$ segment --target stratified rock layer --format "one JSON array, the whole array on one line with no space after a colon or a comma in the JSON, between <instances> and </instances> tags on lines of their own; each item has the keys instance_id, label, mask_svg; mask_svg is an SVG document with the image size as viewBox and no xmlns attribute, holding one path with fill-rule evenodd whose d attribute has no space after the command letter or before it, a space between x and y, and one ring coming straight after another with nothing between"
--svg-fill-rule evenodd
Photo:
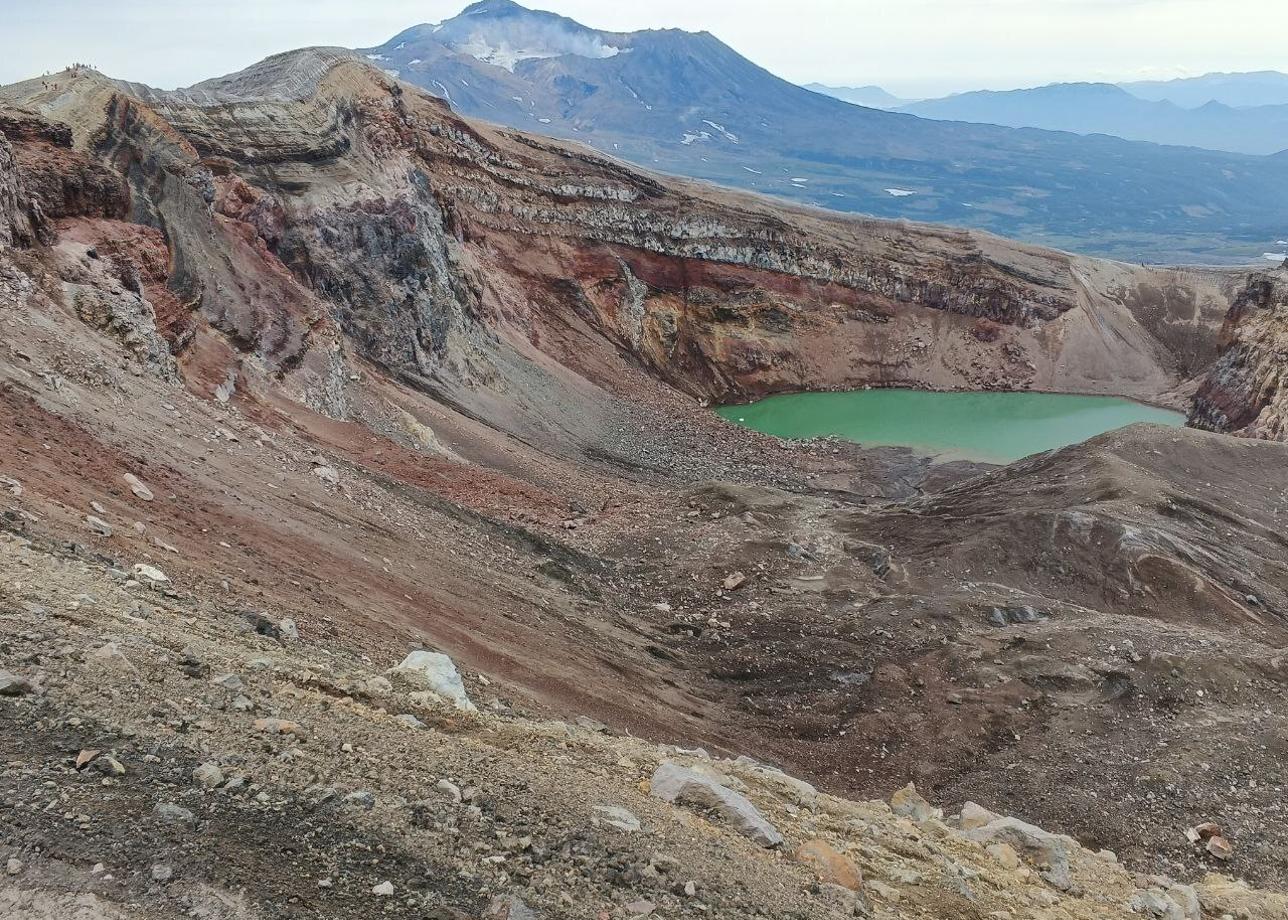
<instances>
[{"instance_id":1,"label":"stratified rock layer","mask_svg":"<svg viewBox=\"0 0 1288 920\"><path fill-rule=\"evenodd\" d=\"M1227 316L1222 332L1222 354L1198 389L1188 421L1194 427L1271 440L1288 440L1288 271L1287 267L1253 276L1238 295Z\"/></svg>"}]
</instances>

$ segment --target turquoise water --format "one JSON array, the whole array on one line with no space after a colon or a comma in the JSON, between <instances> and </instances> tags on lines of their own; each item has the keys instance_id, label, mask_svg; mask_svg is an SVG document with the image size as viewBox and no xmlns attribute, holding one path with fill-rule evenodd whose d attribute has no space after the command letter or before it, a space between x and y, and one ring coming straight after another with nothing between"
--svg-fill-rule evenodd
<instances>
[{"instance_id":1,"label":"turquoise water","mask_svg":"<svg viewBox=\"0 0 1288 920\"><path fill-rule=\"evenodd\" d=\"M907 447L946 459L1007 463L1030 455L1085 440L1101 433L1142 421L1177 427L1184 423L1184 415L1120 398L1022 392L986 392L944 393L897 389L878 389L858 391L775 395L749 405L722 407L716 411L732 422L778 437L798 439L834 435L863 444Z\"/></svg>"}]
</instances>

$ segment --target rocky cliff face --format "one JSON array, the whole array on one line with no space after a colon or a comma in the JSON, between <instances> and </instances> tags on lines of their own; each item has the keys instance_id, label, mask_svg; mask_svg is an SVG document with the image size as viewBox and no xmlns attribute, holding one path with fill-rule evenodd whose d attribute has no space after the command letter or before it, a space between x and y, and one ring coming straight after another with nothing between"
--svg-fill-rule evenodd
<instances>
[{"instance_id":1,"label":"rocky cliff face","mask_svg":"<svg viewBox=\"0 0 1288 920\"><path fill-rule=\"evenodd\" d=\"M1288 440L1288 268L1254 275L1238 294L1226 318L1221 335L1222 353L1197 391L1189 419L1193 427L1271 440Z\"/></svg>"},{"instance_id":2,"label":"rocky cliff face","mask_svg":"<svg viewBox=\"0 0 1288 920\"><path fill-rule=\"evenodd\" d=\"M29 246L39 241L48 239L46 222L37 202L33 201L26 184L25 177L19 172L19 164L11 138L16 120L9 118L0 118L0 249L12 246Z\"/></svg>"},{"instance_id":3,"label":"rocky cliff face","mask_svg":"<svg viewBox=\"0 0 1288 920\"><path fill-rule=\"evenodd\" d=\"M83 71L12 87L3 96L63 121L21 138L42 204L53 216L135 221L160 232L171 256L164 288L176 303L196 304L194 314L159 316L178 350L195 349L209 387L248 371L290 375L327 412L343 415L344 356L360 356L435 391L505 387L507 352L535 350L611 388L621 375L604 366L625 361L702 400L734 400L776 390L883 385L1114 392L1161 401L1211 353L1216 322L1226 307L1218 279L1078 259L969 232L835 217L691 184L646 176L588 151L463 121L441 102L392 80L343 51L321 49L276 57L242 74L170 94L120 83ZM220 342L199 340L200 326L219 333Z\"/></svg>"}]
</instances>

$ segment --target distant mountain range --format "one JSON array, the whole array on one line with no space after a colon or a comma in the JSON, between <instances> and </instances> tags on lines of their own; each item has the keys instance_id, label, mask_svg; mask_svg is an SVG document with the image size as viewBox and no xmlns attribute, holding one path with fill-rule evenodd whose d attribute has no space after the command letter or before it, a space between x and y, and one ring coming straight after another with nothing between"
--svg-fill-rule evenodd
<instances>
[{"instance_id":1,"label":"distant mountain range","mask_svg":"<svg viewBox=\"0 0 1288 920\"><path fill-rule=\"evenodd\" d=\"M465 114L570 139L646 166L841 210L971 226L1041 243L1135 260L1164 261L1233 261L1259 257L1267 241L1283 238L1288 227L1288 158L1249 156L1131 142L1114 138L933 120L852 105L781 80L708 34L668 30L620 33L601 32L554 14L532 11L508 0L484 0L444 23L411 27L381 46L362 51L379 66L450 101Z\"/></svg>"},{"instance_id":2,"label":"distant mountain range","mask_svg":"<svg viewBox=\"0 0 1288 920\"><path fill-rule=\"evenodd\" d=\"M1147 101L1118 86L1101 83L1064 83L1023 90L970 92L906 105L899 110L927 118L1074 132L1080 134L1107 134L1128 139L1260 155L1272 154L1288 148L1288 104L1237 108L1212 100L1196 108L1184 108L1172 101Z\"/></svg>"},{"instance_id":3,"label":"distant mountain range","mask_svg":"<svg viewBox=\"0 0 1288 920\"><path fill-rule=\"evenodd\" d=\"M901 98L890 93L879 86L871 85L856 87L833 86L817 83L804 84L805 89L833 97L857 105L885 109L895 109L909 104L915 100Z\"/></svg>"},{"instance_id":4,"label":"distant mountain range","mask_svg":"<svg viewBox=\"0 0 1288 920\"><path fill-rule=\"evenodd\" d=\"M1213 101L1234 107L1246 107L1288 104L1288 74L1274 71L1243 73L1212 73L1197 77L1158 81L1141 81L1118 84L1124 89L1140 98L1152 101L1168 101L1185 108L1195 108Z\"/></svg>"}]
</instances>

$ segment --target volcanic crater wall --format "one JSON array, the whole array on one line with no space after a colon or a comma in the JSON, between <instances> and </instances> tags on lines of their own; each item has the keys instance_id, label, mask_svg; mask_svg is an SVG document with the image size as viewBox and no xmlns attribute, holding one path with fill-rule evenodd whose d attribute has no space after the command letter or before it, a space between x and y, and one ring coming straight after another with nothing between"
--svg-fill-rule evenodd
<instances>
[{"instance_id":1,"label":"volcanic crater wall","mask_svg":"<svg viewBox=\"0 0 1288 920\"><path fill-rule=\"evenodd\" d=\"M1158 322L1144 298L1122 292L1181 288L1177 304L1208 304L1214 295L1193 278L1100 262L1088 279L1069 256L966 231L847 218L688 182L648 175L584 149L465 121L443 104L340 52L324 49L277 57L244 73L169 94L77 72L5 91L11 100L71 122L26 128L18 148L40 207L52 215L135 221L159 231L170 254L161 326L181 352L200 321L223 333L234 351L278 376L311 367L333 391L347 349L425 387L506 387L495 349L539 350L609 390L623 385L611 362L587 356L610 352L702 400L733 400L781 390L887 385L1115 392L1154 400L1174 389L1193 363L1164 332L1183 327L1185 348L1199 356L1215 336L1204 310ZM195 321L177 315L178 304L196 305ZM334 399L318 407L343 412Z\"/></svg>"}]
</instances>

